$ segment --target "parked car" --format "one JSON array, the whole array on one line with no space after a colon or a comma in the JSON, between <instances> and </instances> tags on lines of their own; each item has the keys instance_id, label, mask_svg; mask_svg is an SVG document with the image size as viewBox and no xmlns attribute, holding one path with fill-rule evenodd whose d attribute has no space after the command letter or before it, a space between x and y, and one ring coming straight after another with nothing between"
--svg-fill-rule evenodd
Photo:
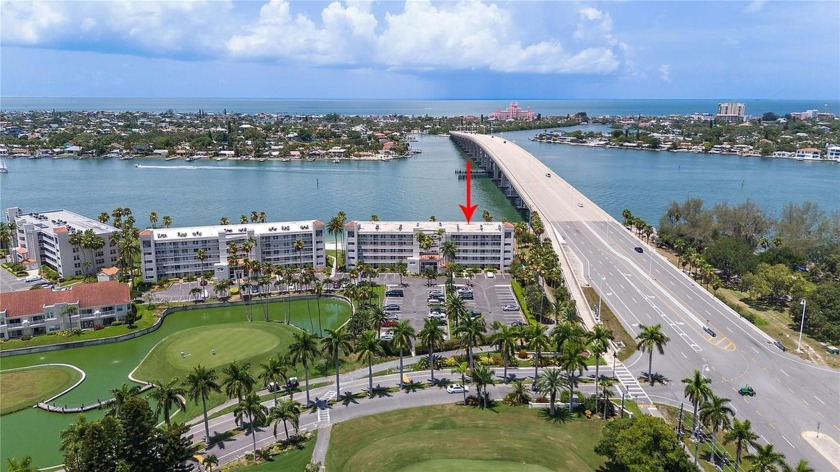
<instances>
[{"instance_id":1,"label":"parked car","mask_svg":"<svg viewBox=\"0 0 840 472\"><path fill-rule=\"evenodd\" d=\"M451 384L447 386L447 393L451 394L456 393L462 393L469 392L469 390L468 386L463 385L459 384Z\"/></svg>"},{"instance_id":2,"label":"parked car","mask_svg":"<svg viewBox=\"0 0 840 472\"><path fill-rule=\"evenodd\" d=\"M551 173L546 173L546 175L545 173L546 177L550 178L551 177Z\"/></svg>"},{"instance_id":3,"label":"parked car","mask_svg":"<svg viewBox=\"0 0 840 472\"><path fill-rule=\"evenodd\" d=\"M399 311L400 309L400 305L394 304L388 304L383 307L384 312L385 311Z\"/></svg>"},{"instance_id":4,"label":"parked car","mask_svg":"<svg viewBox=\"0 0 840 472\"><path fill-rule=\"evenodd\" d=\"M434 289L436 290L430 290L429 292L429 296L432 297L441 297L445 294L442 291L438 290Z\"/></svg>"},{"instance_id":5,"label":"parked car","mask_svg":"<svg viewBox=\"0 0 840 472\"><path fill-rule=\"evenodd\" d=\"M458 296L460 299L465 300L474 300L474 296L472 292L468 292L470 293L459 293Z\"/></svg>"},{"instance_id":6,"label":"parked car","mask_svg":"<svg viewBox=\"0 0 840 472\"><path fill-rule=\"evenodd\" d=\"M385 314L385 319L390 320L398 321L400 318L400 314L395 312L390 312Z\"/></svg>"},{"instance_id":7,"label":"parked car","mask_svg":"<svg viewBox=\"0 0 840 472\"><path fill-rule=\"evenodd\" d=\"M511 304L507 304L502 307L502 310L508 312L519 311L519 306L517 305Z\"/></svg>"},{"instance_id":8,"label":"parked car","mask_svg":"<svg viewBox=\"0 0 840 472\"><path fill-rule=\"evenodd\" d=\"M577 206L582 208L583 206L584 205L580 202L577 202Z\"/></svg>"},{"instance_id":9,"label":"parked car","mask_svg":"<svg viewBox=\"0 0 840 472\"><path fill-rule=\"evenodd\" d=\"M404 291L399 289L395 289L391 290L387 290L384 295L387 297L393 297L400 298L404 296Z\"/></svg>"},{"instance_id":10,"label":"parked car","mask_svg":"<svg viewBox=\"0 0 840 472\"><path fill-rule=\"evenodd\" d=\"M491 272L486 272L486 277L489 278L493 278L495 277L495 273Z\"/></svg>"},{"instance_id":11,"label":"parked car","mask_svg":"<svg viewBox=\"0 0 840 472\"><path fill-rule=\"evenodd\" d=\"M519 320L518 320L511 323L511 326L526 326L527 324L526 322Z\"/></svg>"},{"instance_id":12,"label":"parked car","mask_svg":"<svg viewBox=\"0 0 840 472\"><path fill-rule=\"evenodd\" d=\"M395 323L395 321L391 319L386 319L388 318L384 319L383 319L380 324L381 327L393 327Z\"/></svg>"},{"instance_id":13,"label":"parked car","mask_svg":"<svg viewBox=\"0 0 840 472\"><path fill-rule=\"evenodd\" d=\"M393 340L394 336L394 332L390 330L386 330L381 333L380 338L381 340L385 340L388 341Z\"/></svg>"},{"instance_id":14,"label":"parked car","mask_svg":"<svg viewBox=\"0 0 840 472\"><path fill-rule=\"evenodd\" d=\"M269 392L273 392L272 393L280 390L280 386L277 383L273 382L269 382L267 386Z\"/></svg>"},{"instance_id":15,"label":"parked car","mask_svg":"<svg viewBox=\"0 0 840 472\"><path fill-rule=\"evenodd\" d=\"M445 302L441 299L436 297L431 297L427 299L427 304L430 305L441 304Z\"/></svg>"}]
</instances>

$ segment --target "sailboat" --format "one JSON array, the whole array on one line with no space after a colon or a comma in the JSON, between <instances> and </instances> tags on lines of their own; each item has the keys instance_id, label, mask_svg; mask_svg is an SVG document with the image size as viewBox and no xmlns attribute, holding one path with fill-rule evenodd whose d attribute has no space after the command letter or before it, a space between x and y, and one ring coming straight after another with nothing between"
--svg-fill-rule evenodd
<instances>
[{"instance_id":1,"label":"sailboat","mask_svg":"<svg viewBox=\"0 0 840 472\"><path fill-rule=\"evenodd\" d=\"M6 165L5 158L0 157L0 174L6 174L8 173L8 169Z\"/></svg>"}]
</instances>

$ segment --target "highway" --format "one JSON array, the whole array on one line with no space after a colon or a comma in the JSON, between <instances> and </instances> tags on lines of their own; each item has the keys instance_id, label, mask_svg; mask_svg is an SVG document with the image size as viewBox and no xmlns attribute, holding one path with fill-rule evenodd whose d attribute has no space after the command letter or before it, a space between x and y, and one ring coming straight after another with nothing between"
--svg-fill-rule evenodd
<instances>
[{"instance_id":1,"label":"highway","mask_svg":"<svg viewBox=\"0 0 840 472\"><path fill-rule=\"evenodd\" d=\"M756 433L785 455L790 464L805 458L816 471L840 470L840 373L832 369L815 366L779 349L772 344L773 340L714 297L680 270L646 246L632 233L533 156L512 142L500 137L452 132L454 140L469 140L478 145L503 173L529 208L538 212L546 226L546 233L565 254L570 263L564 270L597 291L633 337L641 331L640 325L661 324L663 332L670 338L663 355L654 354L653 373L661 376L666 383L643 387L649 399L674 405L685 402L681 380L699 369L713 381L711 387L716 395L729 398L738 418L750 420ZM648 355L639 353L625 364L637 378L648 373ZM806 432L817 432L818 426L823 446L831 460L817 450L802 435ZM736 391L748 383L758 393L753 397L741 397ZM703 330L704 326L715 332L714 337ZM688 416L693 407L686 402ZM634 247L643 247L643 253L638 253Z\"/></svg>"}]
</instances>

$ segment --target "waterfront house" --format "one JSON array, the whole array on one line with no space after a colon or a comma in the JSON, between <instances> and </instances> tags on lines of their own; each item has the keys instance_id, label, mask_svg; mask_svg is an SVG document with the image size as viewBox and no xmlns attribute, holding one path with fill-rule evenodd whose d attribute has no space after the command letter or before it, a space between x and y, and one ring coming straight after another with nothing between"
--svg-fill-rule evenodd
<instances>
[{"instance_id":1,"label":"waterfront house","mask_svg":"<svg viewBox=\"0 0 840 472\"><path fill-rule=\"evenodd\" d=\"M840 162L840 146L836 145L826 145L826 158L832 160Z\"/></svg>"},{"instance_id":2,"label":"waterfront house","mask_svg":"<svg viewBox=\"0 0 840 472\"><path fill-rule=\"evenodd\" d=\"M97 274L97 281L100 282L117 281L119 276L120 270L118 267L108 267L100 270Z\"/></svg>"},{"instance_id":3,"label":"waterfront house","mask_svg":"<svg viewBox=\"0 0 840 472\"><path fill-rule=\"evenodd\" d=\"M802 148L797 150L795 156L797 160L820 160L820 150L815 148Z\"/></svg>"},{"instance_id":4,"label":"waterfront house","mask_svg":"<svg viewBox=\"0 0 840 472\"><path fill-rule=\"evenodd\" d=\"M130 290L128 285L113 281L99 283L76 285L70 288L58 290L42 289L4 293L0 300L0 339L15 339L25 335L40 335L73 328L88 329L109 325L115 321L123 321L130 308Z\"/></svg>"}]
</instances>

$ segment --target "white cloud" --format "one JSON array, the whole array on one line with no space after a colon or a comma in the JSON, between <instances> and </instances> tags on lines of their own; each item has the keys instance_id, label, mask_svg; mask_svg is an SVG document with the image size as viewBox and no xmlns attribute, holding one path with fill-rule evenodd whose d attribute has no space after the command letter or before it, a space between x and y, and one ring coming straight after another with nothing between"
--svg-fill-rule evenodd
<instances>
[{"instance_id":1,"label":"white cloud","mask_svg":"<svg viewBox=\"0 0 840 472\"><path fill-rule=\"evenodd\" d=\"M38 0L28 1L6 1L0 2L0 9L2 13L0 17L0 36L5 44L8 39L18 44L29 45L38 44L49 39L52 33L65 27L69 21L62 8L55 8L55 3Z\"/></svg>"},{"instance_id":2,"label":"white cloud","mask_svg":"<svg viewBox=\"0 0 840 472\"><path fill-rule=\"evenodd\" d=\"M761 10L766 2L766 0L753 0L745 7L744 12L749 13L755 13Z\"/></svg>"},{"instance_id":3,"label":"white cloud","mask_svg":"<svg viewBox=\"0 0 840 472\"><path fill-rule=\"evenodd\" d=\"M671 81L671 69L670 65L666 64L662 64L659 68L658 70L660 75L660 78L662 81L670 83Z\"/></svg>"}]
</instances>

